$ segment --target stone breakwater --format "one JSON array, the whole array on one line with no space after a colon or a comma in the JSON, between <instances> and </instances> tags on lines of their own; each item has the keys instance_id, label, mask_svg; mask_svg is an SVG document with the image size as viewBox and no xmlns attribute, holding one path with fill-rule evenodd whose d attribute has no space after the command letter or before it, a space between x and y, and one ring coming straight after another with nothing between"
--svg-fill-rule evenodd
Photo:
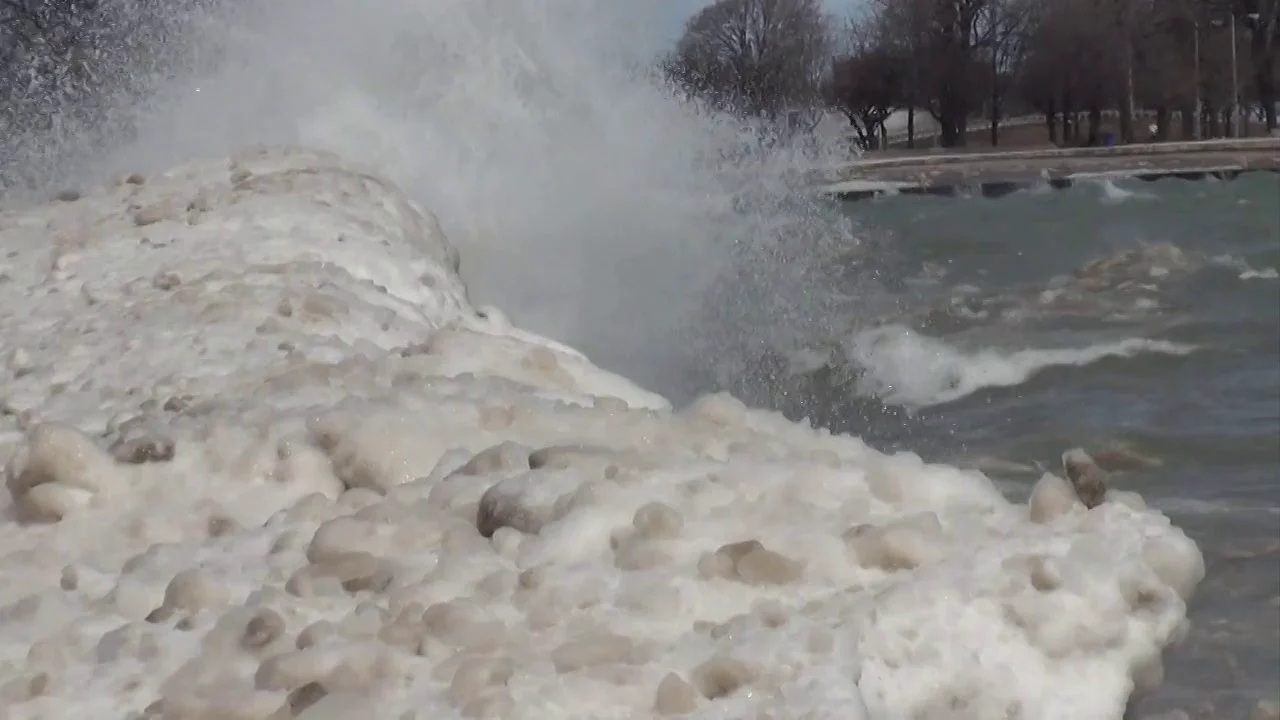
<instances>
[{"instance_id":1,"label":"stone breakwater","mask_svg":"<svg viewBox=\"0 0 1280 720\"><path fill-rule=\"evenodd\" d=\"M1151 181L1167 178L1196 179L1214 178L1230 180L1249 172L1280 172L1280 139L1265 139L1152 144L1111 147L988 152L886 154L865 159L842 170L836 180L817 185L820 192L852 201L887 194L954 195L967 192L996 198L1018 190L1044 185L1060 189L1081 182L1132 179Z\"/></svg>"},{"instance_id":2,"label":"stone breakwater","mask_svg":"<svg viewBox=\"0 0 1280 720\"><path fill-rule=\"evenodd\" d=\"M0 717L10 720L128 717L185 720L658 717L1120 719L1131 699L1160 684L1163 652L1186 634L1186 603L1205 573L1197 546L1136 494L1102 486L1083 456L1065 458L1069 478L1045 474L1026 505L1007 501L983 474L875 451L855 437L834 436L714 394L676 412L661 398L596 367L574 350L515 328L497 308L473 308L457 273L459 258L431 216L373 173L320 152L269 149L62 193L50 204L0 214L1 450L7 491L0 503Z\"/></svg>"}]
</instances>

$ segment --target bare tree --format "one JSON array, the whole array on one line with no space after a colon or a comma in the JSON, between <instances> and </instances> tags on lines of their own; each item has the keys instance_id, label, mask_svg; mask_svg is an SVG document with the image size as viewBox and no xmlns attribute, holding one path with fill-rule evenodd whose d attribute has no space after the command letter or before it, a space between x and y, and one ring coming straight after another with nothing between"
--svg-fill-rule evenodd
<instances>
[{"instance_id":1,"label":"bare tree","mask_svg":"<svg viewBox=\"0 0 1280 720\"><path fill-rule=\"evenodd\" d=\"M1280 100L1280 89L1276 86L1280 75L1280 0L1246 0L1243 4L1243 18L1250 33L1250 57L1253 73L1254 93L1261 108L1267 131L1274 132L1277 128L1277 104Z\"/></svg>"},{"instance_id":2,"label":"bare tree","mask_svg":"<svg viewBox=\"0 0 1280 720\"><path fill-rule=\"evenodd\" d=\"M1207 70L1216 74L1224 68L1229 72L1229 53L1222 52L1205 33L1204 3L1199 0L1164 0L1148 7L1139 22L1146 30L1135 37L1134 68L1135 99L1140 106L1155 110L1156 140L1163 141L1170 137L1172 117L1175 111L1182 117L1182 136L1186 139L1201 136L1196 120L1206 99L1215 97L1203 83ZM1214 85L1220 88L1229 86L1229 74L1223 74L1223 81Z\"/></svg>"},{"instance_id":3,"label":"bare tree","mask_svg":"<svg viewBox=\"0 0 1280 720\"><path fill-rule=\"evenodd\" d=\"M1093 99L1094 104L1114 105L1118 109L1121 138L1126 142L1133 142L1135 138L1133 114L1136 108L1136 96L1135 73L1139 59L1138 54L1144 33L1150 29L1146 24L1153 13L1153 0L1094 0L1097 29L1101 40L1116 53L1107 58L1109 64L1123 75L1120 86L1115 82L1107 83L1109 93L1099 87ZM1097 110L1091 107L1091 128Z\"/></svg>"},{"instance_id":4,"label":"bare tree","mask_svg":"<svg viewBox=\"0 0 1280 720\"><path fill-rule=\"evenodd\" d=\"M1026 38L1026 56L1021 68L1018 85L1025 99L1046 114L1051 140L1064 144L1081 142L1079 114L1085 112L1088 122L1085 143L1099 142L1102 111L1117 107L1125 93L1126 65L1125 43L1120 39L1120 27L1115 22L1111 0L1060 0L1041 3L1032 17Z\"/></svg>"},{"instance_id":5,"label":"bare tree","mask_svg":"<svg viewBox=\"0 0 1280 720\"><path fill-rule=\"evenodd\" d=\"M983 11L980 22L989 60L990 72L989 82L990 96L990 140L993 147L999 143L999 123L1002 112L1002 101L1020 64L1026 49L1026 34L1034 6L1032 0L989 0Z\"/></svg>"},{"instance_id":6,"label":"bare tree","mask_svg":"<svg viewBox=\"0 0 1280 720\"><path fill-rule=\"evenodd\" d=\"M831 44L828 19L822 9L821 0L719 0L690 18L675 50L664 66L670 79L684 91L723 110L773 121L781 120L789 110L814 108L819 103L821 81L827 66Z\"/></svg>"},{"instance_id":7,"label":"bare tree","mask_svg":"<svg viewBox=\"0 0 1280 720\"><path fill-rule=\"evenodd\" d=\"M933 0L874 0L869 9L866 32L872 33L872 42L903 62L901 99L907 111L907 148L915 148L916 110L928 102L931 65L928 55L933 37Z\"/></svg>"},{"instance_id":8,"label":"bare tree","mask_svg":"<svg viewBox=\"0 0 1280 720\"><path fill-rule=\"evenodd\" d=\"M828 104L844 113L854 128L863 149L871 149L877 146L877 138L883 134L884 123L902 102L904 83L902 75L905 64L887 49L874 44L864 36L855 39L853 52L833 61L832 71L824 89ZM854 28L855 37L862 35Z\"/></svg>"},{"instance_id":9,"label":"bare tree","mask_svg":"<svg viewBox=\"0 0 1280 720\"><path fill-rule=\"evenodd\" d=\"M814 105L818 95L847 116L864 146L871 147L891 112L907 109L908 147L914 147L915 109L925 109L938 123L941 146L964 145L970 119L984 113L991 119L990 142L1000 143L1000 122L1015 106L1044 113L1051 143L1101 143L1107 117L1117 117L1122 141L1170 139L1180 115L1182 138L1217 136L1230 131L1237 97L1247 98L1270 130L1275 131L1280 78L1280 0L869 0L844 52L828 65L823 58L832 45L817 0L721 0L693 17L667 67L672 77L689 92L739 114L775 119L794 107ZM1154 133L1135 131L1135 111L1154 118ZM1245 36L1234 56L1230 41L1232 27Z\"/></svg>"},{"instance_id":10,"label":"bare tree","mask_svg":"<svg viewBox=\"0 0 1280 720\"><path fill-rule=\"evenodd\" d=\"M1274 109L1278 30L1264 30L1279 0L1038 0L1025 38L1027 50L1016 75L1020 96L1046 114L1052 140L1059 139L1055 121L1061 120L1061 140L1068 142L1080 141L1081 124L1073 122L1082 110L1086 113L1088 133L1083 142L1096 142L1104 111L1118 114L1121 136L1127 143L1139 139L1167 140L1175 114L1182 117L1182 137L1218 136L1232 121L1233 67L1241 81L1241 94L1256 98L1264 119L1267 105ZM1228 34L1221 27L1232 15L1251 35L1248 57L1232 57ZM1132 111L1141 109L1154 114L1155 137L1135 131Z\"/></svg>"},{"instance_id":11,"label":"bare tree","mask_svg":"<svg viewBox=\"0 0 1280 720\"><path fill-rule=\"evenodd\" d=\"M939 124L941 145L951 147L964 144L970 112L977 102L977 82L986 76L979 56L985 40L981 26L988 0L873 0L872 11L878 26L877 33L884 46L898 49L902 56L912 59L908 74L911 98L924 106Z\"/></svg>"}]
</instances>

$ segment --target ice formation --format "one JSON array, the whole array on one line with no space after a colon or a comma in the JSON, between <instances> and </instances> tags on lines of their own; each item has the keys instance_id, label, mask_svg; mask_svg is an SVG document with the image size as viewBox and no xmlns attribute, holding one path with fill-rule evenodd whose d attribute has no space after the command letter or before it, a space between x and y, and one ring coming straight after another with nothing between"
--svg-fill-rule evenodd
<instances>
[{"instance_id":1,"label":"ice formation","mask_svg":"<svg viewBox=\"0 0 1280 720\"><path fill-rule=\"evenodd\" d=\"M856 438L832 436L716 394L676 412L661 398L596 367L574 350L511 327L498 310L472 308L457 273L458 259L431 216L371 172L306 149L272 149L61 195L49 205L0 214L0 345L3 353L5 494L0 532L0 718L64 720L136 717L187 720L402 718L707 718L1103 720L1122 717L1128 698L1160 683L1162 652L1186 633L1186 601L1204 574L1196 544L1132 493L1116 492L1087 510L1066 479L1046 474L1026 505L1008 502L982 474L874 451Z\"/></svg>"}]
</instances>

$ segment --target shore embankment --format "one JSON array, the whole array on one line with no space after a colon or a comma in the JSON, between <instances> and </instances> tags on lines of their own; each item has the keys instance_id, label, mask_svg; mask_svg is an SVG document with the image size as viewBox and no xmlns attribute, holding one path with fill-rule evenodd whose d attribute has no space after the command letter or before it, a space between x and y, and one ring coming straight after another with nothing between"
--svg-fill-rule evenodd
<instances>
[{"instance_id":1,"label":"shore embankment","mask_svg":"<svg viewBox=\"0 0 1280 720\"><path fill-rule=\"evenodd\" d=\"M1248 172L1280 172L1280 138L1249 139L1129 145L1112 147L1050 148L997 152L892 151L884 154L870 154L844 168L819 186L821 192L852 201L886 194L931 194L936 195L979 194L993 198L1040 184L1062 189L1078 182L1108 179L1138 179L1148 181L1172 177L1192 180L1210 178L1229 180Z\"/></svg>"}]
</instances>

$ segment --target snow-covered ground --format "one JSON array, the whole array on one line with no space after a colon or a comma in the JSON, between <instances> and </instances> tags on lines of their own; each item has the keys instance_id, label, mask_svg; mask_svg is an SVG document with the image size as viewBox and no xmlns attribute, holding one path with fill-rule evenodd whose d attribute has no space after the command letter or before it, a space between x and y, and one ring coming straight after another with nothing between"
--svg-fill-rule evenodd
<instances>
[{"instance_id":1,"label":"snow-covered ground","mask_svg":"<svg viewBox=\"0 0 1280 720\"><path fill-rule=\"evenodd\" d=\"M146 717L185 720L472 718L709 718L1106 720L1121 717L1129 695L1160 682L1161 651L1186 633L1185 602L1204 574L1195 543L1129 492L1086 511L1064 480L1045 476L1028 505L1008 503L982 474L876 452L856 438L831 436L716 395L674 412L663 399L597 368L572 349L512 328L499 311L470 306L451 249L432 216L370 171L306 149L279 149L182 167L0 215L0 348L4 364L2 439L7 489L0 507L0 718L64 720Z\"/></svg>"}]
</instances>

